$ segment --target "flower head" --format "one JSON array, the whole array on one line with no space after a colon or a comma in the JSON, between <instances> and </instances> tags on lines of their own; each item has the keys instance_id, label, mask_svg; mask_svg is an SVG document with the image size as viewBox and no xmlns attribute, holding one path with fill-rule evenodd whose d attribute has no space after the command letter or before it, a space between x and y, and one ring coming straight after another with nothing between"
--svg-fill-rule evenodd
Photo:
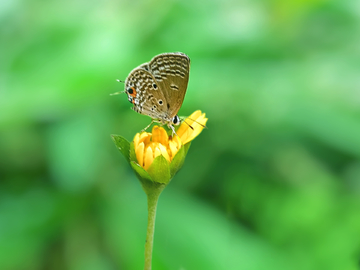
<instances>
[{"instance_id":1,"label":"flower head","mask_svg":"<svg viewBox=\"0 0 360 270\"><path fill-rule=\"evenodd\" d=\"M177 135L172 138L168 136L164 128L158 126L154 126L151 133L144 132L136 134L134 140L134 145L136 157L139 165L141 165L146 171L152 163L155 158L160 155L164 156L167 161L171 162L180 148L182 147L182 143Z\"/></svg>"},{"instance_id":2,"label":"flower head","mask_svg":"<svg viewBox=\"0 0 360 270\"><path fill-rule=\"evenodd\" d=\"M180 149L186 144L194 139L202 130L204 128L207 121L206 115L199 110L196 111L183 122L177 131L174 137L168 135L163 127L154 126L151 133L144 132L136 134L133 142L136 156L138 163L141 166L146 170L149 168L155 158L161 155L169 162L171 162Z\"/></svg>"},{"instance_id":3,"label":"flower head","mask_svg":"<svg viewBox=\"0 0 360 270\"><path fill-rule=\"evenodd\" d=\"M112 135L113 139L116 145L123 154L132 167L141 182L143 186L148 184L149 182L166 185L182 166L189 148L192 140L199 135L208 120L202 112L198 110L184 120L176 132L175 136L169 136L163 127L154 126L151 133L145 132L137 133L134 138L133 142L129 143L126 139L118 135Z\"/></svg>"}]
</instances>

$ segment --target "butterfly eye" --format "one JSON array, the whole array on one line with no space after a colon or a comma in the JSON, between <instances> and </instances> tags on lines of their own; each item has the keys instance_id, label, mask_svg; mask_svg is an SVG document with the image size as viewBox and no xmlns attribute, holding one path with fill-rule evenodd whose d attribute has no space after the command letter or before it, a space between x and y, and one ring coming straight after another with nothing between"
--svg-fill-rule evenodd
<instances>
[{"instance_id":1,"label":"butterfly eye","mask_svg":"<svg viewBox=\"0 0 360 270\"><path fill-rule=\"evenodd\" d=\"M175 125L179 125L180 123L180 119L178 115L174 116L174 118L172 120L173 124Z\"/></svg>"}]
</instances>

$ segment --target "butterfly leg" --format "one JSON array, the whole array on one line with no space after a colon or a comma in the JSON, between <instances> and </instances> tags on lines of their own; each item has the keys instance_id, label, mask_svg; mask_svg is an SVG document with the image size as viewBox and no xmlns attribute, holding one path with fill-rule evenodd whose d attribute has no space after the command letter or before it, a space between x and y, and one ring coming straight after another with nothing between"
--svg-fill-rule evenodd
<instances>
[{"instance_id":1,"label":"butterfly leg","mask_svg":"<svg viewBox=\"0 0 360 270\"><path fill-rule=\"evenodd\" d=\"M155 121L153 119L148 126L147 126L143 129L140 131L142 132L146 131Z\"/></svg>"},{"instance_id":2,"label":"butterfly leg","mask_svg":"<svg viewBox=\"0 0 360 270\"><path fill-rule=\"evenodd\" d=\"M169 129L170 127L172 131L172 135L173 137L175 133L176 136L178 136L175 131L175 129L172 125L168 125Z\"/></svg>"},{"instance_id":3,"label":"butterfly leg","mask_svg":"<svg viewBox=\"0 0 360 270\"><path fill-rule=\"evenodd\" d=\"M144 128L141 132L143 132L147 130L153 123L161 123L161 122L155 119L152 119L152 120L149 125Z\"/></svg>"}]
</instances>

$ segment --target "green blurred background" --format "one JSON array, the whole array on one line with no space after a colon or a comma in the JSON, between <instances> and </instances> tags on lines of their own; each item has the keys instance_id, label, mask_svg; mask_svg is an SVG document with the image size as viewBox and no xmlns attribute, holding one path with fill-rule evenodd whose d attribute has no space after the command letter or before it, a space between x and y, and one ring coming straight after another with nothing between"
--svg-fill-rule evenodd
<instances>
[{"instance_id":1,"label":"green blurred background","mask_svg":"<svg viewBox=\"0 0 360 270\"><path fill-rule=\"evenodd\" d=\"M3 1L0 11L0 270L62 269L77 270L142 269L147 217L145 195L129 166L111 141L110 134L120 134L129 140L150 122L150 118L134 113L125 95L113 96L108 95L124 88L116 79L124 80L130 71L159 53L180 51L188 54L192 62L188 89L180 114L185 116L200 108L208 115L208 127L192 144L184 166L160 197L155 234L153 269L206 270L320 269L359 270L360 251L360 1L288 0L139 1Z\"/></svg>"}]
</instances>

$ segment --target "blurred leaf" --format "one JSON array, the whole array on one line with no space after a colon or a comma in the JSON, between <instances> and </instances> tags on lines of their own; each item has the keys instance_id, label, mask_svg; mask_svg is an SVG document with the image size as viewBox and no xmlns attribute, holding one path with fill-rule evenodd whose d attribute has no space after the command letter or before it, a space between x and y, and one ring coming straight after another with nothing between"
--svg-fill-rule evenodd
<instances>
[{"instance_id":1,"label":"blurred leaf","mask_svg":"<svg viewBox=\"0 0 360 270\"><path fill-rule=\"evenodd\" d=\"M120 151L123 155L127 161L128 162L130 162L130 144L126 139L119 135L111 135L112 138L116 146Z\"/></svg>"}]
</instances>

